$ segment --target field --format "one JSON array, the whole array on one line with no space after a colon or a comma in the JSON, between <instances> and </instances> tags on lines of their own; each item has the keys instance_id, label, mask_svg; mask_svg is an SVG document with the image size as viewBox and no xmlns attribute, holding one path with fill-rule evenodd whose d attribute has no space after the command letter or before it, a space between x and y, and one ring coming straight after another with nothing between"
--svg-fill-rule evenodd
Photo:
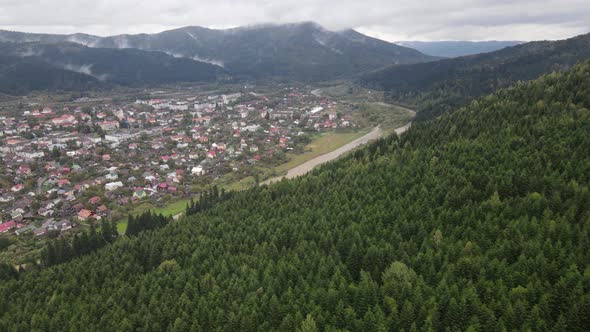
<instances>
[{"instance_id":1,"label":"field","mask_svg":"<svg viewBox=\"0 0 590 332\"><path fill-rule=\"evenodd\" d=\"M148 210L152 210L153 212L167 216L174 216L184 212L188 203L190 202L190 198L185 198L169 203L162 207L155 207L149 203L145 203L138 206L132 209L128 214L136 215L140 214ZM117 227L120 234L124 233L127 227L127 219L126 217L117 221Z\"/></svg>"},{"instance_id":2,"label":"field","mask_svg":"<svg viewBox=\"0 0 590 332\"><path fill-rule=\"evenodd\" d=\"M357 110L353 114L356 122L365 127L380 125L381 129L390 134L395 129L411 121L414 115L414 114L403 108L393 105L381 102L372 102L370 103L363 103L357 106Z\"/></svg>"},{"instance_id":3,"label":"field","mask_svg":"<svg viewBox=\"0 0 590 332\"><path fill-rule=\"evenodd\" d=\"M309 160L326 153L333 151L346 144L366 134L370 130L361 130L356 132L340 133L327 133L319 135L309 144L305 148L305 152L301 154L288 153L289 161L274 168L278 174L283 174L292 168L302 164Z\"/></svg>"}]
</instances>

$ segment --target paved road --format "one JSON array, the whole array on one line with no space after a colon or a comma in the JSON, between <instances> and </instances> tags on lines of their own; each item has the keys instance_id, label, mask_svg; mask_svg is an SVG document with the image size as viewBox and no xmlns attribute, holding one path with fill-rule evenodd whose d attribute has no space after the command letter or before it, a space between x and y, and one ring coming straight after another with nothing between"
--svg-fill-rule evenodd
<instances>
[{"instance_id":1,"label":"paved road","mask_svg":"<svg viewBox=\"0 0 590 332\"><path fill-rule=\"evenodd\" d=\"M287 175L275 177L263 182L263 184L268 184L279 181L284 178L291 179L303 175L307 173L317 166L335 159L347 152L371 141L379 138L383 135L383 131L377 126L371 130L371 132L331 152L321 155L306 162L289 170ZM399 135L408 130L411 125L411 121L405 125L396 129L395 132Z\"/></svg>"}]
</instances>

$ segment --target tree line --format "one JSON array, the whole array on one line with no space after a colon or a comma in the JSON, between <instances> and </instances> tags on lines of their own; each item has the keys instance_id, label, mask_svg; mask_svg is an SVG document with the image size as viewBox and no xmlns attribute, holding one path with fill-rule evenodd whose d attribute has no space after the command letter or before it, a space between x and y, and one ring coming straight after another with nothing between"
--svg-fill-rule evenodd
<instances>
[{"instance_id":1,"label":"tree line","mask_svg":"<svg viewBox=\"0 0 590 332\"><path fill-rule=\"evenodd\" d=\"M115 241L118 237L118 233L116 223L106 220L102 220L100 226L100 231L97 231L95 225L91 223L89 231L85 231L75 235L71 238L63 237L59 239L49 241L41 256L42 265L47 267L69 261L74 258L94 252L100 248Z\"/></svg>"}]
</instances>

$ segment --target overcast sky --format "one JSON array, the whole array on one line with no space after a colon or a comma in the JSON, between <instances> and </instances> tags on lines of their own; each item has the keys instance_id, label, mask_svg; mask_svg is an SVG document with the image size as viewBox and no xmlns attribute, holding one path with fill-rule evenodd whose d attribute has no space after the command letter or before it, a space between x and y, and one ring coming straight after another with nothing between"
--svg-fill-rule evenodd
<instances>
[{"instance_id":1,"label":"overcast sky","mask_svg":"<svg viewBox=\"0 0 590 332\"><path fill-rule=\"evenodd\" d=\"M49 33L70 33L81 32L100 35L147 32L151 33L189 25L221 28L262 23L281 23L307 21L316 21L331 30L354 28L363 33L390 41L413 40L522 40L561 39L584 33L590 32L590 0L415 0L407 1L383 0L211 0L0 0L0 29Z\"/></svg>"}]
</instances>

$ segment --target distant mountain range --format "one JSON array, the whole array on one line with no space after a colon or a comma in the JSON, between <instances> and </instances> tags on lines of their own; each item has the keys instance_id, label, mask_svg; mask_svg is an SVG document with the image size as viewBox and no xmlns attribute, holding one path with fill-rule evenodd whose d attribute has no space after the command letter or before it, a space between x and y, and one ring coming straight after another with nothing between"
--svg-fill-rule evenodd
<instances>
[{"instance_id":1,"label":"distant mountain range","mask_svg":"<svg viewBox=\"0 0 590 332\"><path fill-rule=\"evenodd\" d=\"M474 97L490 93L499 88L507 87L518 81L534 79L544 74L568 69L578 62L590 58L590 33L565 40L531 42L499 50L494 52L412 65L398 65L366 74L361 78L360 83L368 87L386 91L386 96L391 101L415 105L419 108L417 118L429 118L464 105Z\"/></svg>"},{"instance_id":2,"label":"distant mountain range","mask_svg":"<svg viewBox=\"0 0 590 332\"><path fill-rule=\"evenodd\" d=\"M398 45L415 49L425 54L433 56L449 58L470 55L492 52L500 49L525 43L522 41L446 41L434 41L430 42L418 41L403 41L399 42L394 42Z\"/></svg>"},{"instance_id":3,"label":"distant mountain range","mask_svg":"<svg viewBox=\"0 0 590 332\"><path fill-rule=\"evenodd\" d=\"M425 55L413 49L369 37L352 30L335 32L329 31L314 23L305 23L274 25L262 25L221 30L216 30L199 27L187 27L153 34L124 35L104 37L83 34L63 35L36 34L6 31L0 31L0 42L21 44L42 43L43 47L53 44L74 43L88 47L80 48L84 62L78 61L77 64L92 68L94 77L105 74L112 75L110 80L120 84L134 83L133 76L138 76L143 81L158 81L161 73L157 70L150 79L144 79L150 72L142 71L139 75L134 69L126 70L126 66L137 63L156 65L153 61L155 57L173 64L172 57L191 61L202 66L204 73L196 76L208 80L214 70L203 63L220 67L236 78L259 78L276 77L303 80L320 80L347 77L394 64L409 64L434 60L438 58ZM122 61L118 69L127 71L120 79L115 80L116 76L108 71L98 74L97 69L115 65L108 60L106 65L100 62L102 57L110 53L105 49L126 49L125 57L134 57L133 61L126 62ZM186 80L185 73L179 72L175 78L169 67L168 76L161 81L165 82L171 79ZM162 52L168 55L150 53L142 52L137 50ZM22 57L28 57L28 53L24 52Z\"/></svg>"}]
</instances>

